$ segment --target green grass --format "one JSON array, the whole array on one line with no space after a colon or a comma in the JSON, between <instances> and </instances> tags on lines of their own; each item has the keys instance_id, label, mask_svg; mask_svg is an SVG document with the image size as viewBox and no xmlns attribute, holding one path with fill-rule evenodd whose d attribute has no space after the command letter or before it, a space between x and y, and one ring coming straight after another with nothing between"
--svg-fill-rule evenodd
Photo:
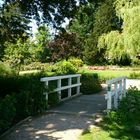
<instances>
[{"instance_id":1,"label":"green grass","mask_svg":"<svg viewBox=\"0 0 140 140\"><path fill-rule=\"evenodd\" d=\"M118 77L125 76L132 79L140 79L140 71L130 70L92 70L85 69L78 71L81 73L91 73L96 74L94 73L98 74L99 77L101 81L103 81L113 78Z\"/></svg>"},{"instance_id":2,"label":"green grass","mask_svg":"<svg viewBox=\"0 0 140 140\"><path fill-rule=\"evenodd\" d=\"M106 131L100 128L96 127L94 128L89 132L85 134L82 134L79 138L79 140L116 140L112 138L111 139L109 132Z\"/></svg>"}]
</instances>

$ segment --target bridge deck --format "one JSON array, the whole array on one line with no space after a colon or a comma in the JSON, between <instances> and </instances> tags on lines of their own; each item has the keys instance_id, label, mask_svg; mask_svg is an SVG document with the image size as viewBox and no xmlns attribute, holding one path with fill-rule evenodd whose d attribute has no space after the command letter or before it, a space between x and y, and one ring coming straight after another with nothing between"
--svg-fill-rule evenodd
<instances>
[{"instance_id":1,"label":"bridge deck","mask_svg":"<svg viewBox=\"0 0 140 140\"><path fill-rule=\"evenodd\" d=\"M104 95L105 92L102 92L98 94L88 95L83 95L79 97L73 99L65 102L61 104L53 109L50 110L50 111L59 113L72 114L83 115L92 116L96 114L101 113L106 109L106 103Z\"/></svg>"}]
</instances>

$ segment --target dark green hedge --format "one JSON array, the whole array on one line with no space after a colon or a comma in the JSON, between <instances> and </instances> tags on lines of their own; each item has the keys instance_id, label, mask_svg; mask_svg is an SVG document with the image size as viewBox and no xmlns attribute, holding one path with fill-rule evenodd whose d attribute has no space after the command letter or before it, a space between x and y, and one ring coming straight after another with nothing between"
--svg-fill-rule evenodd
<instances>
[{"instance_id":1,"label":"dark green hedge","mask_svg":"<svg viewBox=\"0 0 140 140\"><path fill-rule=\"evenodd\" d=\"M0 77L0 84L2 84L1 88L0 89L1 98L0 99L0 133L4 132L7 129L12 125L22 119L30 115L34 115L40 113L41 113L47 109L47 102L44 95L43 94L44 88L44 84L40 82L40 78L43 76L40 74L35 74L37 75L32 75L16 76L12 76Z\"/></svg>"}]
</instances>

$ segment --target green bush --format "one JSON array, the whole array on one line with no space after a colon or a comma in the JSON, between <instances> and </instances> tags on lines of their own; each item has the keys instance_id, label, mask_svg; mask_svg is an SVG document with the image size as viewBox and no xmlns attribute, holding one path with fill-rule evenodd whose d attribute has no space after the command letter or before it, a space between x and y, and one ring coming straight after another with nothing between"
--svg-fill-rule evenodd
<instances>
[{"instance_id":1,"label":"green bush","mask_svg":"<svg viewBox=\"0 0 140 140\"><path fill-rule=\"evenodd\" d=\"M1 133L7 129L13 124L26 117L30 115L35 115L44 112L48 107L47 100L46 102L45 95L44 96L43 93L45 89L44 84L40 82L40 78L43 77L43 74L39 73L41 74L32 74L24 75L16 77L17 76L7 77L1 77L0 82L1 80L1 84L3 80L4 83L0 89L1 92L4 92L4 94L0 93L5 96L1 96L0 101L0 133Z\"/></svg>"},{"instance_id":2,"label":"green bush","mask_svg":"<svg viewBox=\"0 0 140 140\"><path fill-rule=\"evenodd\" d=\"M4 63L0 61L0 76L12 75L15 74L15 71L10 68L9 66Z\"/></svg>"},{"instance_id":3,"label":"green bush","mask_svg":"<svg viewBox=\"0 0 140 140\"><path fill-rule=\"evenodd\" d=\"M132 65L136 66L140 66L140 59L136 58L135 57L132 61Z\"/></svg>"},{"instance_id":4,"label":"green bush","mask_svg":"<svg viewBox=\"0 0 140 140\"><path fill-rule=\"evenodd\" d=\"M57 63L56 63L53 69L54 73L55 71L57 75L71 74L75 74L78 70L72 63L65 60Z\"/></svg>"},{"instance_id":5,"label":"green bush","mask_svg":"<svg viewBox=\"0 0 140 140\"><path fill-rule=\"evenodd\" d=\"M140 123L140 116L139 118L140 114L140 91L138 91L136 87L131 87L128 91L126 98L122 98L124 99L120 102L120 104L117 114L118 112L118 117L119 117L121 122L124 122L122 121L129 123L127 122L133 123L131 122L136 123Z\"/></svg>"},{"instance_id":6,"label":"green bush","mask_svg":"<svg viewBox=\"0 0 140 140\"><path fill-rule=\"evenodd\" d=\"M72 63L76 68L82 67L84 64L84 63L81 59L72 57L69 59L68 58L68 62Z\"/></svg>"},{"instance_id":7,"label":"green bush","mask_svg":"<svg viewBox=\"0 0 140 140\"><path fill-rule=\"evenodd\" d=\"M83 94L91 94L99 92L102 90L101 84L98 78L98 75L96 74L90 74L84 73L83 75L82 73L81 82L82 82L81 91Z\"/></svg>"},{"instance_id":8,"label":"green bush","mask_svg":"<svg viewBox=\"0 0 140 140\"><path fill-rule=\"evenodd\" d=\"M7 95L4 99L0 98L0 134L10 127L12 125L14 117L16 116L16 112L15 103L16 102L15 97L11 95Z\"/></svg>"}]
</instances>

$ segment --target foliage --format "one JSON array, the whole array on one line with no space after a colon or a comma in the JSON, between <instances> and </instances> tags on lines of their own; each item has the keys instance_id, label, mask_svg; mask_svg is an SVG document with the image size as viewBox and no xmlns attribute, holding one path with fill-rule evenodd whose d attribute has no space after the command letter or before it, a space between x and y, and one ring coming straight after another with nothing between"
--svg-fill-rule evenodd
<instances>
[{"instance_id":1,"label":"foliage","mask_svg":"<svg viewBox=\"0 0 140 140\"><path fill-rule=\"evenodd\" d=\"M93 74L82 73L81 82L82 82L81 91L83 94L91 94L100 92L102 89L101 84L98 78L98 74L95 73Z\"/></svg>"},{"instance_id":2,"label":"foliage","mask_svg":"<svg viewBox=\"0 0 140 140\"><path fill-rule=\"evenodd\" d=\"M65 74L63 75L68 74L74 74L78 71L77 67L74 66L71 62L64 60L65 61L61 61L55 64L53 68L53 71L56 72L57 75L62 75Z\"/></svg>"},{"instance_id":3,"label":"foliage","mask_svg":"<svg viewBox=\"0 0 140 140\"><path fill-rule=\"evenodd\" d=\"M29 42L25 42L25 43L20 39L18 39L16 43L14 43L6 42L5 47L6 45L5 54L3 60L10 65L10 67L14 68L15 69L20 70L21 64L22 66L25 62L25 59L28 59L30 57L29 50L30 43Z\"/></svg>"},{"instance_id":4,"label":"foliage","mask_svg":"<svg viewBox=\"0 0 140 140\"><path fill-rule=\"evenodd\" d=\"M31 50L30 48L31 53L33 56L33 61L38 62L45 62L49 60L50 59L49 56L50 58L49 54L49 50L47 48L50 38L50 34L49 29L46 25L40 25L38 28L38 30L35 34L35 42L33 44L35 45L31 46Z\"/></svg>"},{"instance_id":5,"label":"foliage","mask_svg":"<svg viewBox=\"0 0 140 140\"><path fill-rule=\"evenodd\" d=\"M76 68L82 67L84 64L84 63L81 59L72 57L69 59L68 58L68 62L72 63Z\"/></svg>"},{"instance_id":6,"label":"foliage","mask_svg":"<svg viewBox=\"0 0 140 140\"><path fill-rule=\"evenodd\" d=\"M32 63L27 65L23 65L20 70L24 71L33 70L45 70L50 68L50 65L47 63L33 62Z\"/></svg>"},{"instance_id":7,"label":"foliage","mask_svg":"<svg viewBox=\"0 0 140 140\"><path fill-rule=\"evenodd\" d=\"M140 66L140 59L136 58L135 57L132 61L132 65L135 66Z\"/></svg>"},{"instance_id":8,"label":"foliage","mask_svg":"<svg viewBox=\"0 0 140 140\"><path fill-rule=\"evenodd\" d=\"M127 56L131 59L135 58L138 53L139 55L140 49L139 35L140 23L139 25L140 17L140 12L139 14L140 8L140 4L138 0L134 1L120 1L116 0L116 12L119 17L123 20L122 31L120 32L119 30L113 31L110 32L101 36L98 44L99 48L107 48L106 54L106 58L107 57L114 59L118 58L119 60L124 56L126 55Z\"/></svg>"},{"instance_id":9,"label":"foliage","mask_svg":"<svg viewBox=\"0 0 140 140\"><path fill-rule=\"evenodd\" d=\"M120 103L119 109L115 111L111 111L103 118L103 122L102 122L96 127L89 131L88 133L81 135L80 140L90 140L90 138L97 138L103 140L101 139L110 140L117 140L115 139L124 140L136 140L140 139L139 131L136 128L136 126L139 126L140 122L140 117L139 119L140 113L140 91L139 91L134 87L130 89L129 90L125 99L124 97L123 99Z\"/></svg>"},{"instance_id":10,"label":"foliage","mask_svg":"<svg viewBox=\"0 0 140 140\"><path fill-rule=\"evenodd\" d=\"M106 46L103 47L105 48L100 48L99 50L98 43L98 39L102 34L107 33L112 30L116 30L114 29L118 28L118 25L116 24L118 20L115 14L115 8L111 5L113 5L114 0L106 0L99 4L99 5L97 9L94 14L95 14L95 20L93 26L93 31L90 35L86 41L85 49L84 54L84 59L86 63L91 64L104 64L106 62L105 59L106 58L104 54L105 54L106 50Z\"/></svg>"},{"instance_id":11,"label":"foliage","mask_svg":"<svg viewBox=\"0 0 140 140\"><path fill-rule=\"evenodd\" d=\"M21 11L18 3L16 2L14 3L9 3L1 5L0 6L0 37L0 60L3 57L4 53L5 45L4 47L5 42L12 42L12 43L16 42L17 38L22 37L22 41L23 39L24 41L28 38L29 34L30 33L26 31L29 30L30 30L30 26L28 25L30 21L27 15L26 17L25 14L22 12Z\"/></svg>"},{"instance_id":12,"label":"foliage","mask_svg":"<svg viewBox=\"0 0 140 140\"><path fill-rule=\"evenodd\" d=\"M11 75L15 74L15 71L11 69L10 68L9 66L4 63L0 61L0 76L5 75L3 76L7 75Z\"/></svg>"},{"instance_id":13,"label":"foliage","mask_svg":"<svg viewBox=\"0 0 140 140\"><path fill-rule=\"evenodd\" d=\"M11 124L13 124L26 117L30 115L33 115L38 114L43 112L48 108L47 103L47 102L43 93L45 89L44 88L44 84L40 82L40 78L44 75L40 74L32 75L27 74L29 75L18 76L18 77L14 75L15 76L6 76L0 77L0 82L2 87L0 89L0 94L1 92L0 98L1 102L0 103L0 128L2 128L3 130L0 129L0 133L2 132L11 126Z\"/></svg>"},{"instance_id":14,"label":"foliage","mask_svg":"<svg viewBox=\"0 0 140 140\"><path fill-rule=\"evenodd\" d=\"M53 1L39 0L41 1L29 1L27 2L23 0L20 1L18 1L19 5L19 6L23 12L24 12L31 17L33 17L39 22L37 23L44 21L44 22L52 24L54 27L58 27L58 29L63 21L64 23L65 18L71 19L70 18L74 17L75 13L77 10L78 5L84 4L88 2L84 0L79 0L78 4L76 0L62 1L55 0ZM13 3L17 0L5 0L5 4L12 3ZM42 13L42 15L41 17L39 13Z\"/></svg>"},{"instance_id":15,"label":"foliage","mask_svg":"<svg viewBox=\"0 0 140 140\"><path fill-rule=\"evenodd\" d=\"M49 43L49 48L52 55L51 57L51 61L56 62L66 59L66 60L70 58L71 57L79 57L79 59L82 55L82 49L83 49L81 45L82 44L82 40L75 35L77 34L71 33L63 32L65 33L60 33L54 40Z\"/></svg>"},{"instance_id":16,"label":"foliage","mask_svg":"<svg viewBox=\"0 0 140 140\"><path fill-rule=\"evenodd\" d=\"M16 114L15 101L16 103L14 96L8 95L4 98L5 99L0 98L0 115L1 113L0 118L0 133L4 132L5 130L9 128L9 126L11 126L13 120Z\"/></svg>"}]
</instances>

